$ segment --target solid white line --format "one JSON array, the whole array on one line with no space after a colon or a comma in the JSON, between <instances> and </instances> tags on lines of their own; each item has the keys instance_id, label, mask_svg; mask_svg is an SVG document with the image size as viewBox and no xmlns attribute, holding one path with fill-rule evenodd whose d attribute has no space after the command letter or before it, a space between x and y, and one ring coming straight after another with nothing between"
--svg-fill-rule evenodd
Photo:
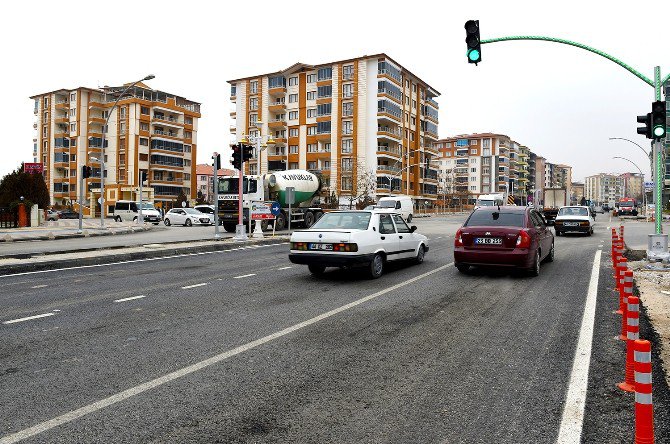
<instances>
[{"instance_id":1,"label":"solid white line","mask_svg":"<svg viewBox=\"0 0 670 444\"><path fill-rule=\"evenodd\" d=\"M240 248L236 248L234 249L224 250L193 253L189 253L167 256L151 258L115 262L103 264L97 264L71 267L67 267L55 269L35 271L25 272L12 274L0 275L0 278L4 278L36 274L79 269L91 268L133 263L153 261L177 258L221 253L227 253L227 252L240 250ZM266 246L279 246L288 244L288 242L282 242L284 243L268 244Z\"/></svg>"},{"instance_id":2,"label":"solid white line","mask_svg":"<svg viewBox=\"0 0 670 444\"><path fill-rule=\"evenodd\" d=\"M11 324L30 320L52 316L56 313L46 313L44 314L43 314L27 317L11 320L2 322L4 323L2 324Z\"/></svg>"},{"instance_id":3,"label":"solid white line","mask_svg":"<svg viewBox=\"0 0 670 444\"><path fill-rule=\"evenodd\" d=\"M177 379L195 372L267 343L314 324L400 288L408 285L445 269L454 263L449 263L425 273L332 310L264 337L245 344L186 367L115 394L111 396L87 405L75 410L4 437L0 439L0 444L12 444L24 439L31 437L112 405Z\"/></svg>"},{"instance_id":4,"label":"solid white line","mask_svg":"<svg viewBox=\"0 0 670 444\"><path fill-rule=\"evenodd\" d=\"M35 289L47 287L49 285L43 284L42 285L38 285L31 287L31 289Z\"/></svg>"},{"instance_id":5,"label":"solid white line","mask_svg":"<svg viewBox=\"0 0 670 444\"><path fill-rule=\"evenodd\" d=\"M147 297L144 295L140 295L138 296L131 297L120 299L114 300L113 302L117 303L122 302L139 299Z\"/></svg>"},{"instance_id":6,"label":"solid white line","mask_svg":"<svg viewBox=\"0 0 670 444\"><path fill-rule=\"evenodd\" d=\"M290 269L293 267L291 266L288 266L284 267L278 268L278 271L283 270Z\"/></svg>"},{"instance_id":7,"label":"solid white line","mask_svg":"<svg viewBox=\"0 0 670 444\"><path fill-rule=\"evenodd\" d=\"M250 274L242 275L233 277L234 279L238 279L248 277L255 276L256 274L257 273L252 273Z\"/></svg>"},{"instance_id":8,"label":"solid white line","mask_svg":"<svg viewBox=\"0 0 670 444\"><path fill-rule=\"evenodd\" d=\"M197 284L181 287L183 289L188 289L197 287L204 286L208 285L208 283L200 283L198 284Z\"/></svg>"},{"instance_id":9,"label":"solid white line","mask_svg":"<svg viewBox=\"0 0 670 444\"><path fill-rule=\"evenodd\" d=\"M574 358L572 370L557 441L558 444L580 443L583 424L584 411L588 381L588 375L590 363L595 314L599 277L601 256L602 250L597 250L595 255L588 290L580 331L577 347Z\"/></svg>"}]
</instances>

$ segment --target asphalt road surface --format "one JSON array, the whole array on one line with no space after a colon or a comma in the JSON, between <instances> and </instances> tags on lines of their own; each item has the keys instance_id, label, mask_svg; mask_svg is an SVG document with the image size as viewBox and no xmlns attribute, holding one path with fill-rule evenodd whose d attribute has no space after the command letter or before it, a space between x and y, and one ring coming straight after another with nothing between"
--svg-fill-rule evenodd
<instances>
[{"instance_id":1,"label":"asphalt road surface","mask_svg":"<svg viewBox=\"0 0 670 444\"><path fill-rule=\"evenodd\" d=\"M0 442L123 443L337 442L342 443L553 443L558 438L592 274L599 276L596 319L612 317L607 259L609 232L601 225L593 237L556 237L556 261L542 266L540 277L533 278L482 269L463 276L453 266L453 235L460 222L454 218L433 218L413 221L431 238L431 249L422 265L396 264L380 279L370 280L356 271L333 270L318 278L287 260L287 244L240 249L219 253L31 274L0 278L0 400ZM615 402L633 408L631 397L612 400L613 387L599 387L600 378L624 373L604 359L590 362L589 394L584 419L584 442L632 442L630 421L611 425L606 407ZM616 323L610 335L596 326L593 355L615 348Z\"/></svg>"}]
</instances>

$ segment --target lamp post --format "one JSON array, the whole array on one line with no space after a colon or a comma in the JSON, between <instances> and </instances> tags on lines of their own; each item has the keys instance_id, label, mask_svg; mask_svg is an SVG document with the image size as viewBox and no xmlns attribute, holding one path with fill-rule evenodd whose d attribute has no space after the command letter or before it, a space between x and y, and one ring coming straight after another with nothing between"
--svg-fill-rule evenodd
<instances>
[{"instance_id":1,"label":"lamp post","mask_svg":"<svg viewBox=\"0 0 670 444\"><path fill-rule=\"evenodd\" d=\"M243 138L240 142L244 144L251 144L255 146L256 162L257 187L263 186L260 184L261 174L261 152L271 146L275 145L275 142L271 135L262 135L260 134L263 121L256 121L254 125L257 129L257 134L253 134L243 135ZM256 221L253 234L254 237L263 237L261 225L258 220ZM251 209L250 207L249 216L249 228L251 232ZM287 162L287 170L288 168L288 160Z\"/></svg>"},{"instance_id":2,"label":"lamp post","mask_svg":"<svg viewBox=\"0 0 670 444\"><path fill-rule=\"evenodd\" d=\"M100 177L100 186L101 194L100 199L101 213L100 217L101 221L101 228L104 228L104 207L105 203L104 192L104 177L105 169L104 152L105 136L109 120L118 103L128 90L133 87L139 82L156 78L152 73L139 80L132 83L128 86L120 93L110 109L109 110L102 130L101 154L100 162L101 166Z\"/></svg>"},{"instance_id":3,"label":"lamp post","mask_svg":"<svg viewBox=\"0 0 670 444\"><path fill-rule=\"evenodd\" d=\"M646 191L644 185L644 175L639 167L639 166L629 159L622 157L618 156L614 156L613 159L619 159L624 160L632 164L637 168L640 173L642 181L643 200L643 204L645 209L645 218L648 222L648 215L646 199Z\"/></svg>"}]
</instances>

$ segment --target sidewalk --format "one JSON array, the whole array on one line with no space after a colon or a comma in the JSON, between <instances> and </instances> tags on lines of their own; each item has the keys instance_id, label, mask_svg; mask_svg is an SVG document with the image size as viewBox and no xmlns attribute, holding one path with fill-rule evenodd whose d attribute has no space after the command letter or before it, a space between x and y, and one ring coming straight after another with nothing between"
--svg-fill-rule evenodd
<instances>
[{"instance_id":1,"label":"sidewalk","mask_svg":"<svg viewBox=\"0 0 670 444\"><path fill-rule=\"evenodd\" d=\"M147 231L155 227L154 225L148 224L139 225L128 222L116 222L110 219L105 221L105 228L101 228L99 220L84 219L82 226L82 234L78 233L78 220L69 220L49 221L38 227L30 227L10 229L0 229L0 242L28 241L72 238L124 234L136 232Z\"/></svg>"}]
</instances>

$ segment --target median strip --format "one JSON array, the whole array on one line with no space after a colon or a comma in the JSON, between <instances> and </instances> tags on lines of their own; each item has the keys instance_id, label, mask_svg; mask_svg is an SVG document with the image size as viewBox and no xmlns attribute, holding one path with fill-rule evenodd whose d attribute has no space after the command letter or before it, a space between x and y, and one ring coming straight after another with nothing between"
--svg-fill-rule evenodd
<instances>
[{"instance_id":1,"label":"median strip","mask_svg":"<svg viewBox=\"0 0 670 444\"><path fill-rule=\"evenodd\" d=\"M55 313L51 312L53 313L48 313L37 315L21 318L2 322L4 323L2 324L11 324L35 319L47 317L55 315Z\"/></svg>"}]
</instances>

